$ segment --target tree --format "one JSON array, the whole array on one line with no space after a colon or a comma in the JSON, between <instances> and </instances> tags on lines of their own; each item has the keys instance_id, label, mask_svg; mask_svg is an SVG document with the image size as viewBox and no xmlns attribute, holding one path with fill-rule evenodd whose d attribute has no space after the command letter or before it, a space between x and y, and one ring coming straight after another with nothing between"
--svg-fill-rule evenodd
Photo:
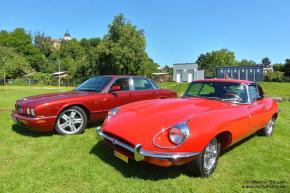
<instances>
[{"instance_id":1,"label":"tree","mask_svg":"<svg viewBox=\"0 0 290 193\"><path fill-rule=\"evenodd\" d=\"M290 78L290 59L286 59L285 62L283 69L285 77Z\"/></svg>"},{"instance_id":2,"label":"tree","mask_svg":"<svg viewBox=\"0 0 290 193\"><path fill-rule=\"evenodd\" d=\"M271 62L269 58L268 57L264 57L266 58L263 58L261 62L262 62L261 65L265 68L271 67L270 66Z\"/></svg>"},{"instance_id":3,"label":"tree","mask_svg":"<svg viewBox=\"0 0 290 193\"><path fill-rule=\"evenodd\" d=\"M279 63L275 63L277 64L273 64L273 69L274 71L278 71L283 72L284 68L283 70L284 67L283 64Z\"/></svg>"},{"instance_id":4,"label":"tree","mask_svg":"<svg viewBox=\"0 0 290 193\"><path fill-rule=\"evenodd\" d=\"M232 52L226 49L223 49L215 51L209 52L208 52L205 54L201 54L198 58L196 62L198 65L200 69L204 69L205 71L205 77L207 78L211 78L216 77L216 71L217 67L226 66L234 66L236 65L234 52Z\"/></svg>"},{"instance_id":5,"label":"tree","mask_svg":"<svg viewBox=\"0 0 290 193\"><path fill-rule=\"evenodd\" d=\"M22 56L16 53L13 49L1 46L0 47L0 72L1 76L3 79L3 83L5 83L7 77L14 78L22 75L30 71L31 69L29 64L26 59Z\"/></svg>"},{"instance_id":6,"label":"tree","mask_svg":"<svg viewBox=\"0 0 290 193\"><path fill-rule=\"evenodd\" d=\"M53 52L53 45L52 41L50 37L43 35L45 34L40 34L39 32L35 35L34 40L34 45L40 50L42 54L44 54L46 58L50 57Z\"/></svg>"},{"instance_id":7,"label":"tree","mask_svg":"<svg viewBox=\"0 0 290 193\"><path fill-rule=\"evenodd\" d=\"M149 58L145 50L146 46L146 42L143 29L140 30L135 26L126 20L123 14L120 14L114 18L111 25L109 25L109 29L107 34L105 35L103 39L97 47L97 53L99 61L100 71L101 74L134 74L151 75L152 71L157 69L156 65ZM145 68L143 67L148 66Z\"/></svg>"},{"instance_id":8,"label":"tree","mask_svg":"<svg viewBox=\"0 0 290 193\"><path fill-rule=\"evenodd\" d=\"M23 55L27 60L31 66L33 68L38 71L40 70L41 66L44 62L44 58L43 54L41 54L40 50L32 44L32 38L30 34L26 33L26 31L22 28L16 28L14 31L10 32L2 31L0 34L0 45L7 47L13 48L14 49L16 53Z\"/></svg>"},{"instance_id":9,"label":"tree","mask_svg":"<svg viewBox=\"0 0 290 193\"><path fill-rule=\"evenodd\" d=\"M241 61L237 61L237 65L240 66L256 66L257 65L256 62L252 61L253 60L242 59Z\"/></svg>"}]
</instances>

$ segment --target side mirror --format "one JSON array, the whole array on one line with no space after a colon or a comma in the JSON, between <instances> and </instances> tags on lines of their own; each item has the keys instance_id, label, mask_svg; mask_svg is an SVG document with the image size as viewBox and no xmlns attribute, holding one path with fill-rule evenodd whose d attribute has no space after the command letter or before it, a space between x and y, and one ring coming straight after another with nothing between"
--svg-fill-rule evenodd
<instances>
[{"instance_id":1,"label":"side mirror","mask_svg":"<svg viewBox=\"0 0 290 193\"><path fill-rule=\"evenodd\" d=\"M117 85L115 85L111 87L109 91L110 92L114 92L122 90L121 89L121 87Z\"/></svg>"}]
</instances>

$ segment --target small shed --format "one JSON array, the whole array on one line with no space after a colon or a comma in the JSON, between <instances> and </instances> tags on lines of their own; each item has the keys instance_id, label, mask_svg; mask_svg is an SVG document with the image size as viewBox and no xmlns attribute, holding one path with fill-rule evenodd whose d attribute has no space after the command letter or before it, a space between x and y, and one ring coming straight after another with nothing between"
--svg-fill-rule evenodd
<instances>
[{"instance_id":1,"label":"small shed","mask_svg":"<svg viewBox=\"0 0 290 193\"><path fill-rule=\"evenodd\" d=\"M173 81L180 82L192 82L193 80L197 80L204 79L204 70L198 70L198 64L194 63L180 63L176 64L173 64Z\"/></svg>"},{"instance_id":2,"label":"small shed","mask_svg":"<svg viewBox=\"0 0 290 193\"><path fill-rule=\"evenodd\" d=\"M224 78L227 74L230 78L234 79L247 80L255 82L259 82L263 80L263 75L264 75L262 66L223 66L225 67L221 67L217 68L217 78Z\"/></svg>"}]
</instances>

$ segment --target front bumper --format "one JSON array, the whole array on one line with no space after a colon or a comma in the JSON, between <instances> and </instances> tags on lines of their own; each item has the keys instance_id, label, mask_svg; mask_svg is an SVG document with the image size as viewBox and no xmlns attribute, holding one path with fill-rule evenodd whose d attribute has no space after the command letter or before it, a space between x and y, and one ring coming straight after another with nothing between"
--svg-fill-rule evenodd
<instances>
[{"instance_id":1,"label":"front bumper","mask_svg":"<svg viewBox=\"0 0 290 193\"><path fill-rule=\"evenodd\" d=\"M12 112L11 117L14 121L16 123L26 127L32 130L43 131L53 131L55 122L56 120L56 116L42 117L30 117L19 114L16 112Z\"/></svg>"},{"instance_id":2,"label":"front bumper","mask_svg":"<svg viewBox=\"0 0 290 193\"><path fill-rule=\"evenodd\" d=\"M110 136L103 132L102 131L100 127L99 126L96 130L97 134L103 138L111 142L112 144L117 145L125 149L134 154L134 160L137 161L143 161L145 157L149 157L159 159L175 160L175 162L176 163L177 163L176 160L180 159L181 160L192 160L194 156L196 156L200 153L196 152L166 152L152 151L143 149L141 144L138 144L134 146L129 145L121 141ZM174 164L174 165L178 165L178 164Z\"/></svg>"}]
</instances>

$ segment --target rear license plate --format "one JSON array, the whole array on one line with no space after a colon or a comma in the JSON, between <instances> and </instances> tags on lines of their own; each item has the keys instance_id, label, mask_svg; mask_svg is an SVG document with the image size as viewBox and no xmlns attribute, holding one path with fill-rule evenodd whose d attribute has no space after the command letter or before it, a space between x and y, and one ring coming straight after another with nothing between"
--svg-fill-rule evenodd
<instances>
[{"instance_id":1,"label":"rear license plate","mask_svg":"<svg viewBox=\"0 0 290 193\"><path fill-rule=\"evenodd\" d=\"M115 150L114 151L114 156L115 156L125 162L128 163L128 157Z\"/></svg>"}]
</instances>

